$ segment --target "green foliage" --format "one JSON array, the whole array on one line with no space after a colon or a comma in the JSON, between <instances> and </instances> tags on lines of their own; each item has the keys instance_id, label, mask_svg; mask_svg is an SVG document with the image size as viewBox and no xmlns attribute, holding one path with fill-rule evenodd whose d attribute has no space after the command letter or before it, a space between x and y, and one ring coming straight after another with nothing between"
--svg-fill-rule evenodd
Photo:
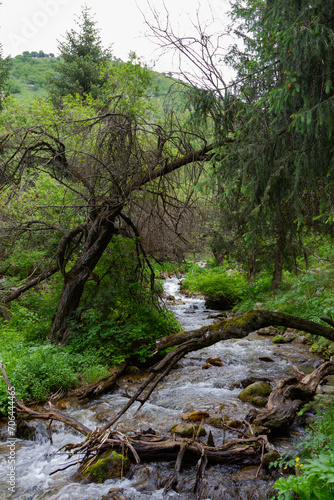
<instances>
[{"instance_id":1,"label":"green foliage","mask_svg":"<svg viewBox=\"0 0 334 500\"><path fill-rule=\"evenodd\" d=\"M213 299L224 297L228 297L233 303L240 298L240 293L245 285L245 277L240 271L229 269L228 267L224 266L212 268L205 268L197 266L194 266L187 275L182 284L183 288L193 292L198 292Z\"/></svg>"},{"instance_id":2,"label":"green foliage","mask_svg":"<svg viewBox=\"0 0 334 500\"><path fill-rule=\"evenodd\" d=\"M55 77L49 78L50 88L50 94L53 102L56 107L62 107L62 98L69 94L73 96L78 94L83 98L90 94L96 99L101 93L101 89L106 80L103 70L104 65L110 56L109 51L102 48L99 31L96 27L96 23L90 14L88 6L84 7L80 17L75 21L78 27L78 31L71 29L65 36L65 41L59 43L59 48L61 59L56 68L58 73Z\"/></svg>"},{"instance_id":3,"label":"green foliage","mask_svg":"<svg viewBox=\"0 0 334 500\"><path fill-rule=\"evenodd\" d=\"M7 84L9 92L21 99L31 99L37 95L42 96L46 95L47 77L54 76L59 60L52 55L54 54L46 54L42 51L35 56L35 53L26 51L22 55L18 55L9 60L10 66L10 76Z\"/></svg>"},{"instance_id":4,"label":"green foliage","mask_svg":"<svg viewBox=\"0 0 334 500\"><path fill-rule=\"evenodd\" d=\"M73 332L70 341L70 347L76 352L93 349L105 361L112 365L122 362L128 357L132 357L137 361L142 362L150 356L155 349L154 345L157 338L176 332L181 328L171 313L161 308L150 288L150 279L145 264L139 260L136 254L136 241L118 236L110 244L107 252L94 271L99 275L104 277L97 287L93 282L88 283L83 299L82 309L77 318L73 318L72 328Z\"/></svg>"},{"instance_id":5,"label":"green foliage","mask_svg":"<svg viewBox=\"0 0 334 500\"><path fill-rule=\"evenodd\" d=\"M278 499L283 500L291 500L297 496L301 500L326 500L334 496L334 479L333 475L334 459L334 407L333 402L326 401L316 406L316 415L307 436L297 447L299 455L290 460L285 455L274 465L282 467L283 471L290 467L295 467L295 474L288 477L279 479L274 486L279 492Z\"/></svg>"}]
</instances>

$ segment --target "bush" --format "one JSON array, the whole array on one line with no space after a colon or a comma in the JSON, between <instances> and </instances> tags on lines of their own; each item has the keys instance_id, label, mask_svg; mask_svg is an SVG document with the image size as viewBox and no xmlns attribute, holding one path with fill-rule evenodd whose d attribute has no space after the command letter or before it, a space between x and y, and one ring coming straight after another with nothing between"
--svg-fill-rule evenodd
<instances>
[{"instance_id":1,"label":"bush","mask_svg":"<svg viewBox=\"0 0 334 500\"><path fill-rule=\"evenodd\" d=\"M212 299L227 298L233 303L240 299L242 291L246 283L245 277L240 271L228 269L224 266L209 268L205 268L194 265L188 274L182 284L182 288L192 292L198 292Z\"/></svg>"},{"instance_id":2,"label":"bush","mask_svg":"<svg viewBox=\"0 0 334 500\"><path fill-rule=\"evenodd\" d=\"M296 498L296 494L300 500L327 500L334 497L334 478L333 474L334 462L334 403L323 405L319 404L315 407L317 413L307 436L298 446L298 456L288 461L285 456L273 465L280 465L284 470L290 467L295 467L295 475L291 475L287 478L281 478L273 485L279 492L278 499L283 500L288 500Z\"/></svg>"}]
</instances>

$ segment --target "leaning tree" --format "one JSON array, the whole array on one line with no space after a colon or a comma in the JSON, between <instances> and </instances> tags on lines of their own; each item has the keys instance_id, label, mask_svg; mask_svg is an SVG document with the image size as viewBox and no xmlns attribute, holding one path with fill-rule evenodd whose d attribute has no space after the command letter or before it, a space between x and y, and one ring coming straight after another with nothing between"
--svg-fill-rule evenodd
<instances>
[{"instance_id":1,"label":"leaning tree","mask_svg":"<svg viewBox=\"0 0 334 500\"><path fill-rule=\"evenodd\" d=\"M69 333L69 320L78 307L86 284L89 279L100 279L94 275L94 270L112 239L126 224L138 237L138 233L132 219L132 207L143 197L168 201L168 191L164 186L164 178L186 165L200 165L210 158L212 147L205 140L182 131L175 120L170 119L167 127L154 127L143 119L138 120L116 105L114 109L102 115L47 126L38 126L17 130L3 136L1 140L2 157L0 176L2 188L10 200L35 183L41 174L53 180L53 185L61 186L63 199L61 207L55 206L56 218L50 219L50 213L45 206L44 212L31 210L17 220L14 213L2 208L1 229L8 235L22 235L28 232L39 231L45 239L47 233L52 232L54 244L54 256L49 255L49 264L36 269L23 283L6 291L2 299L4 303L8 303L56 273L62 273L63 285L57 310L53 320L49 336L52 341L61 344L66 343ZM32 205L40 208L36 192L35 200L30 200ZM45 241L41 240L40 245L45 245ZM187 203L188 197L182 200ZM52 196L50 191L50 206Z\"/></svg>"}]
</instances>

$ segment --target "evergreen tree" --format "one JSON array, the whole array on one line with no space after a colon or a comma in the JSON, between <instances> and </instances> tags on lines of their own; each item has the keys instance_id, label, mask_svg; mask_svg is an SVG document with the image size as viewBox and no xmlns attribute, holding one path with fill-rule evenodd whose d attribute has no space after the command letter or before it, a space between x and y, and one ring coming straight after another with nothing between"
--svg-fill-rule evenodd
<instances>
[{"instance_id":1,"label":"evergreen tree","mask_svg":"<svg viewBox=\"0 0 334 500\"><path fill-rule=\"evenodd\" d=\"M332 230L334 220L332 207L333 189L334 145L332 137L334 124L334 31L334 1L330 0L326 2L301 0L249 0L235 2L232 10L234 22L239 23L236 32L243 41L242 48L234 47L228 56L237 71L235 115L236 119L235 140L223 157L216 156L214 162L215 170L218 174L223 193L221 198L228 204L238 201L237 216L243 230L241 241L251 249L257 248L267 254L268 260L274 262L273 284L275 289L280 280L284 263L295 262L301 251L305 252L303 237L310 230Z\"/></svg>"},{"instance_id":2,"label":"evergreen tree","mask_svg":"<svg viewBox=\"0 0 334 500\"><path fill-rule=\"evenodd\" d=\"M61 60L58 66L58 76L49 79L50 87L50 95L55 106L61 106L63 97L70 94L74 97L77 93L84 98L90 93L94 99L101 94L101 89L106 80L106 75L103 71L103 67L110 57L109 51L102 48L102 44L98 29L96 27L96 23L90 14L90 8L84 7L81 16L75 21L78 27L78 31L73 29L66 33L64 41L59 43L58 47L60 52Z\"/></svg>"}]
</instances>

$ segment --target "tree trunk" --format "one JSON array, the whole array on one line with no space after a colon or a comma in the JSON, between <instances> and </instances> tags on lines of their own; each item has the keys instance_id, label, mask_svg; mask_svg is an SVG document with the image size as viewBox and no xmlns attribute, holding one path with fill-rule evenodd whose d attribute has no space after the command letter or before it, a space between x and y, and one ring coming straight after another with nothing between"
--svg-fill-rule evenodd
<instances>
[{"instance_id":1,"label":"tree trunk","mask_svg":"<svg viewBox=\"0 0 334 500\"><path fill-rule=\"evenodd\" d=\"M87 236L87 242L79 258L68 273L63 268L64 284L59 301L57 311L52 323L49 337L52 342L62 345L67 344L69 333L69 320L78 307L86 283L110 242L112 238L116 233L113 222L108 222L104 228L99 220L98 229L96 221Z\"/></svg>"},{"instance_id":2,"label":"tree trunk","mask_svg":"<svg viewBox=\"0 0 334 500\"><path fill-rule=\"evenodd\" d=\"M274 270L272 284L273 291L275 294L282 280L283 264L283 257L281 252L279 248L275 252Z\"/></svg>"}]
</instances>

